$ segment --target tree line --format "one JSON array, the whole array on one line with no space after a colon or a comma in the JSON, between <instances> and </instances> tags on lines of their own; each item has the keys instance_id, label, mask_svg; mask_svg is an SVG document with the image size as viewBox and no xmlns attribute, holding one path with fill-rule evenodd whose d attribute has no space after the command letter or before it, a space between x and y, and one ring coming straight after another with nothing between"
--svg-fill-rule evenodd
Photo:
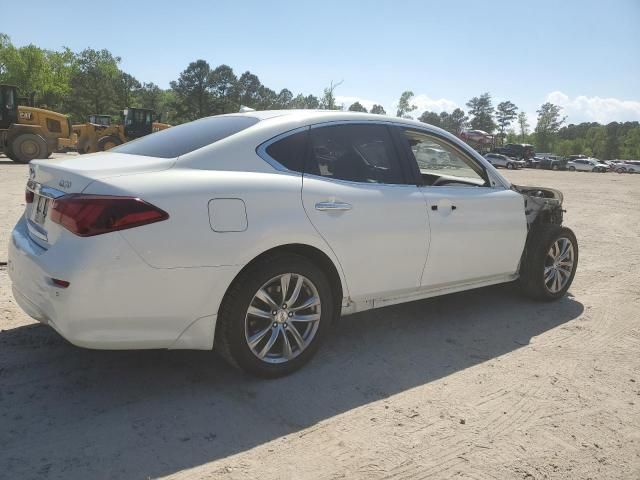
<instances>
[{"instance_id":1,"label":"tree line","mask_svg":"<svg viewBox=\"0 0 640 480\"><path fill-rule=\"evenodd\" d=\"M152 82L140 81L120 68L121 58L104 49L96 50L88 48L76 53L67 48L57 51L43 49L33 45L15 47L7 35L0 33L0 83L16 85L23 96L35 95L37 105L70 115L74 122L84 122L89 114L104 114L117 116L124 107L152 108L159 120L173 124L182 123L206 116L235 112L243 105L257 110L274 109L330 109L368 112L359 101L347 106L337 103L335 92L342 82L331 82L320 95L293 92L286 88L276 91L263 84L255 73L247 71L237 75L229 65L224 64L213 67L205 60L200 59L190 63L165 90ZM486 92L471 99L466 103L467 111L457 108L450 112L424 111L416 120L440 127L456 135L467 129L481 130L494 135L499 143L532 143L539 152L554 152L561 155L584 154L604 159L623 159L640 158L640 124L636 121L603 125L596 123L567 124L560 107L547 102L538 108L535 128L528 124L527 114L510 101L503 101L494 106L491 94ZM408 90L401 93L395 114L408 119L416 109L413 91ZM372 105L369 113L387 115L383 105Z\"/></svg>"}]
</instances>

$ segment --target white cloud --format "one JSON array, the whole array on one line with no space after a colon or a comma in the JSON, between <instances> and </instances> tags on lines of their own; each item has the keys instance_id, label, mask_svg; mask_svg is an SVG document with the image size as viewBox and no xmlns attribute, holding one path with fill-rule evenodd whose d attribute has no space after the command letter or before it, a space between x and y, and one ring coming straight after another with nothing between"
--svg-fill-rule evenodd
<instances>
[{"instance_id":1,"label":"white cloud","mask_svg":"<svg viewBox=\"0 0 640 480\"><path fill-rule=\"evenodd\" d=\"M615 121L636 121L640 120L640 101L627 100L623 100L615 98L610 98L579 96L572 98L560 91L555 91L547 94L546 101L556 104L563 108L563 114L568 116L567 123L596 122L606 124Z\"/></svg>"},{"instance_id":2,"label":"white cloud","mask_svg":"<svg viewBox=\"0 0 640 480\"><path fill-rule=\"evenodd\" d=\"M433 99L425 94L419 94L412 98L411 104L415 105L419 108L412 113L412 115L418 116L425 111L432 111L438 113L445 111L450 112L459 107L458 104L451 100L443 98L437 99Z\"/></svg>"}]
</instances>

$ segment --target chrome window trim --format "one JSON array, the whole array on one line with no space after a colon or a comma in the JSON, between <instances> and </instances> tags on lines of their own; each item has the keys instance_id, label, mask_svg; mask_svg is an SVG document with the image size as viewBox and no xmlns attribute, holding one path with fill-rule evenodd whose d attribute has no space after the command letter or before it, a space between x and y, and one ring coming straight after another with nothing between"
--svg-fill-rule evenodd
<instances>
[{"instance_id":1,"label":"chrome window trim","mask_svg":"<svg viewBox=\"0 0 640 480\"><path fill-rule=\"evenodd\" d=\"M293 129L280 134L260 144L256 149L256 154L275 169L279 171L279 172L291 174L297 176L302 176L302 172L298 172L289 169L268 154L266 150L271 144L295 134L309 130L309 126L304 126Z\"/></svg>"}]
</instances>

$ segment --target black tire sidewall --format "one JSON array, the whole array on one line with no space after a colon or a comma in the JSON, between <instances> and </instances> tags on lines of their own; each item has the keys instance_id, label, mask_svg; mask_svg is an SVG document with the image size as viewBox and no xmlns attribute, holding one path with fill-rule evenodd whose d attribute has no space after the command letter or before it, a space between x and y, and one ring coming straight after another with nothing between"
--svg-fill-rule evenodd
<instances>
[{"instance_id":1,"label":"black tire sidewall","mask_svg":"<svg viewBox=\"0 0 640 480\"><path fill-rule=\"evenodd\" d=\"M48 152L46 142L38 135L27 133L18 136L12 143L11 152L12 154L11 159L16 162L26 164L35 159L44 158L48 158ZM28 141L34 141L38 146L38 154L33 157L29 157L22 154L21 149L22 144Z\"/></svg>"},{"instance_id":2,"label":"black tire sidewall","mask_svg":"<svg viewBox=\"0 0 640 480\"><path fill-rule=\"evenodd\" d=\"M540 226L540 230L533 235L527 247L527 255L525 263L525 267L521 273L521 283L526 294L536 299L549 301L558 299L564 296L572 284L578 267L579 255L578 243L575 235L571 229L557 225ZM572 243L574 250L574 262L573 269L566 284L559 292L553 293L548 290L544 281L544 265L546 257L552 245L560 238L566 238Z\"/></svg>"},{"instance_id":3,"label":"black tire sidewall","mask_svg":"<svg viewBox=\"0 0 640 480\"><path fill-rule=\"evenodd\" d=\"M98 150L99 151L109 151L104 149L105 144L110 142L114 144L113 148L121 144L120 140L113 136L106 136L99 139L97 144Z\"/></svg>"},{"instance_id":4,"label":"black tire sidewall","mask_svg":"<svg viewBox=\"0 0 640 480\"><path fill-rule=\"evenodd\" d=\"M261 377L272 378L286 375L300 368L310 360L316 352L329 329L334 313L334 304L333 295L327 278L323 271L304 257L286 254L257 264L241 274L230 288L234 292L226 297L220 310L219 324L221 328L217 330L216 335L222 335L233 361L244 371ZM286 363L272 364L262 361L255 356L246 342L245 333L245 318L249 303L259 288L271 279L283 273L298 273L305 276L315 285L321 300L321 317L318 329L310 345L298 356Z\"/></svg>"}]
</instances>

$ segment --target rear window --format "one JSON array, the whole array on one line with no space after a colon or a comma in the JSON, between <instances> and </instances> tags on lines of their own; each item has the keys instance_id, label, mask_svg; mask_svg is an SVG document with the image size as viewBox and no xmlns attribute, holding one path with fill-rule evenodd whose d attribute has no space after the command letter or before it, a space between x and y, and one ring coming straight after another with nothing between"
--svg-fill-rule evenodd
<instances>
[{"instance_id":1,"label":"rear window","mask_svg":"<svg viewBox=\"0 0 640 480\"><path fill-rule=\"evenodd\" d=\"M216 116L205 118L163 130L111 149L112 152L164 158L172 158L180 156L216 142L241 131L257 123L259 120L255 118L242 116Z\"/></svg>"}]
</instances>

